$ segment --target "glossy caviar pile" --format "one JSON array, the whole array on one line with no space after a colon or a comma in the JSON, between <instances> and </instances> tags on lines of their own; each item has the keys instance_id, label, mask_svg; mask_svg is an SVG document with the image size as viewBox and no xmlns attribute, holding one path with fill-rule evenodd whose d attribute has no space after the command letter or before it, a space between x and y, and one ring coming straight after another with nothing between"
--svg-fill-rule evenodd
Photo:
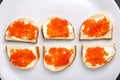
<instances>
[{"instance_id":1,"label":"glossy caviar pile","mask_svg":"<svg viewBox=\"0 0 120 80\"><path fill-rule=\"evenodd\" d=\"M90 47L92 48L88 48L86 51L86 56L85 54L86 61L84 61L92 64L92 66L96 66L98 63L99 65L107 63L107 59L106 61L104 57L108 55L108 53L103 49L105 48L97 47Z\"/></svg>"},{"instance_id":2,"label":"glossy caviar pile","mask_svg":"<svg viewBox=\"0 0 120 80\"><path fill-rule=\"evenodd\" d=\"M49 53L48 55L45 55L45 59L46 63L50 65L54 65L55 67L64 66L68 64L69 64L71 55L72 55L73 51L74 50L69 50L65 48L58 48L52 47L54 48L50 48Z\"/></svg>"},{"instance_id":3,"label":"glossy caviar pile","mask_svg":"<svg viewBox=\"0 0 120 80\"><path fill-rule=\"evenodd\" d=\"M69 35L69 30L67 26L68 26L68 21L63 19L55 18L53 18L47 26L47 35L51 37L68 37Z\"/></svg>"},{"instance_id":4,"label":"glossy caviar pile","mask_svg":"<svg viewBox=\"0 0 120 80\"><path fill-rule=\"evenodd\" d=\"M38 31L37 27L30 23L27 23L27 24L23 21L15 21L15 22L11 24L8 28L9 33L8 34L9 37L13 37L13 36L17 38L27 38L29 40L34 40L36 37L35 36L37 29Z\"/></svg>"},{"instance_id":5,"label":"glossy caviar pile","mask_svg":"<svg viewBox=\"0 0 120 80\"><path fill-rule=\"evenodd\" d=\"M96 21L93 19L89 19L87 20L83 23L84 29L82 30L84 34L88 35L88 37L98 37L106 35L106 34L109 30L110 24L108 20L107 20L105 16L103 19L98 19L100 20Z\"/></svg>"},{"instance_id":6,"label":"glossy caviar pile","mask_svg":"<svg viewBox=\"0 0 120 80\"><path fill-rule=\"evenodd\" d=\"M35 58L36 60L36 58L32 51L28 49L11 49L10 52L11 53L10 60L14 65L21 67L25 67L31 63Z\"/></svg>"}]
</instances>

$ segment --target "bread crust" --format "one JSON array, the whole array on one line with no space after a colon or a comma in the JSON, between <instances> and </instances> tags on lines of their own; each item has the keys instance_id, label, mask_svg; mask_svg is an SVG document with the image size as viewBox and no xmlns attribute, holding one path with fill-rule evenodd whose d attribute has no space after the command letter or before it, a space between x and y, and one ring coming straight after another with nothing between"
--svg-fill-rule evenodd
<instances>
[{"instance_id":1,"label":"bread crust","mask_svg":"<svg viewBox=\"0 0 120 80\"><path fill-rule=\"evenodd\" d=\"M45 38L43 31L43 25L42 25L41 29L41 33L44 40Z\"/></svg>"},{"instance_id":2,"label":"bread crust","mask_svg":"<svg viewBox=\"0 0 120 80\"><path fill-rule=\"evenodd\" d=\"M37 55L39 61L40 58L40 53L38 45L36 48L36 51Z\"/></svg>"}]
</instances>

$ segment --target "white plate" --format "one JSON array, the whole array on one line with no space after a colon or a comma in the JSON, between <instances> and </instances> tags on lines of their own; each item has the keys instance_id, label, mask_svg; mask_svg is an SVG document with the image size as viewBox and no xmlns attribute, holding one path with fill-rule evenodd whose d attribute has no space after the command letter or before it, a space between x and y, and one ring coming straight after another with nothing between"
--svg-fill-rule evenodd
<instances>
[{"instance_id":1,"label":"white plate","mask_svg":"<svg viewBox=\"0 0 120 80\"><path fill-rule=\"evenodd\" d=\"M120 70L120 21L120 13L118 8L113 0L4 0L0 7L0 46L1 44L0 51L0 75L3 79L4 80L115 80ZM4 40L4 34L8 24L17 18L26 17L34 19L40 26L41 26L43 22L46 18L53 16L59 16L65 18L71 22L74 26L76 35L76 39L72 41L51 41L53 40L48 41L44 41L42 38L41 31L39 34L39 40L37 44L23 43L12 42L8 42ZM47 70L43 65L42 59L43 57L42 49L43 45L52 45L50 44L61 45L68 45L68 44L72 45L76 44L77 46L77 54L76 58L74 62L71 66L64 70L63 71L54 73ZM80 41L78 40L78 36L80 28L81 23L87 18L92 15L96 14L98 13L104 13L108 15L111 19L113 22L114 28L113 35L113 39L111 40L87 41ZM81 57L81 44L87 43L108 43L115 42L116 46L116 54L114 58L110 63L103 67L99 69L93 70L87 68L82 64ZM36 45L40 46L40 50L41 56L39 61L36 66L32 69L28 70L21 70L11 65L6 54L5 47L7 45L15 45L22 46L20 45L31 46L36 46Z\"/></svg>"}]
</instances>

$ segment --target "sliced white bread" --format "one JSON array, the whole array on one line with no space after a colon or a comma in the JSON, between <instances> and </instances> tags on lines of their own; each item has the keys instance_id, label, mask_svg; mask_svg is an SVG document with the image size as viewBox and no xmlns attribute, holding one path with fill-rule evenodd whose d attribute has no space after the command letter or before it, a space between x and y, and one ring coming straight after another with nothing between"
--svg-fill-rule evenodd
<instances>
[{"instance_id":1,"label":"sliced white bread","mask_svg":"<svg viewBox=\"0 0 120 80\"><path fill-rule=\"evenodd\" d=\"M98 14L94 15L90 17L83 22L81 26L79 38L81 40L89 40L102 39L112 39L113 26L112 22L109 17L104 14ZM105 17L106 19L106 23L105 21L101 23L103 24L102 25L100 24L97 26L91 29L90 30L90 26L94 26L94 24L92 22L88 24L87 22L87 26L88 28L86 29L88 31L86 32L91 32L92 34L92 36L89 35L83 32L85 31L82 30L85 30L85 25L84 24L85 22L89 20L93 20L96 21L97 25L98 23L97 22L101 20L102 22ZM107 25L105 24L109 23L108 26L109 27L107 32L107 29L105 33L105 27L107 27L103 25ZM94 30L95 32L97 28L99 30L95 33L97 34L93 34ZM101 32L98 31L102 28L103 28ZM96 36L94 35L99 34Z\"/></svg>"},{"instance_id":2,"label":"sliced white bread","mask_svg":"<svg viewBox=\"0 0 120 80\"><path fill-rule=\"evenodd\" d=\"M70 39L70 40L75 38L75 35L73 25L65 19L60 17L52 17L47 19L43 22L42 27L41 31L42 29L41 33L42 32L44 40L45 39ZM54 20L56 19L60 20L59 21L53 24L56 24L51 26L56 27L55 29L51 28L52 33L56 35L57 34L59 34L55 32L59 30L61 30L59 31L64 33L64 30L60 27L65 25L63 25L64 23L62 25L62 22L66 21L67 22L67 26L64 27L67 27L68 31L69 32L67 37L61 36L61 34L60 34L56 36L50 36L47 34L48 28L48 24L51 24L51 21ZM58 26L56 26L57 23ZM61 22L60 23L60 21L61 21Z\"/></svg>"},{"instance_id":3,"label":"sliced white bread","mask_svg":"<svg viewBox=\"0 0 120 80\"><path fill-rule=\"evenodd\" d=\"M6 51L9 59L12 64L17 67L21 69L28 69L34 67L38 61L40 57L39 51L39 47L20 47L16 46L18 47L14 46L6 46ZM28 58L29 60L28 61L30 61L28 64L27 60ZM23 51L20 50L27 50L23 52Z\"/></svg>"},{"instance_id":4,"label":"sliced white bread","mask_svg":"<svg viewBox=\"0 0 120 80\"><path fill-rule=\"evenodd\" d=\"M59 46L59 47L58 46L45 46L43 47L43 52L44 52L44 58L43 57L44 65L49 70L54 72L58 72L58 71L64 70L65 68L69 67L73 63L74 60L76 55L76 46ZM50 64L46 62L46 59L45 60L46 56L53 56L49 53L49 51L51 48L56 48L57 50L58 48L64 48L72 52L70 52L71 56L69 58L67 58L64 56L64 59L61 60L60 61L58 61L58 63L62 63L61 61L63 61L63 63L64 63L64 61L68 60L69 62L67 64L61 65L58 64L60 66L55 66L54 62L53 64ZM52 57L52 59L51 60L55 61L56 59L55 58L60 59L61 57L63 57L63 56L57 56L57 53L59 53L59 51L55 51L55 53L52 53L53 55L55 54L56 55L55 58ZM60 53L60 54L62 54L62 55L67 55L68 53L66 53L66 51Z\"/></svg>"},{"instance_id":5,"label":"sliced white bread","mask_svg":"<svg viewBox=\"0 0 120 80\"><path fill-rule=\"evenodd\" d=\"M28 18L20 18L14 21L8 26L6 31L5 34L5 40L12 41L27 42L36 43L38 38L38 25L32 20Z\"/></svg>"},{"instance_id":6,"label":"sliced white bread","mask_svg":"<svg viewBox=\"0 0 120 80\"><path fill-rule=\"evenodd\" d=\"M84 64L86 67L94 69L99 68L105 65L112 60L115 55L115 51L116 51L114 42L113 44L90 44L82 45L82 60Z\"/></svg>"}]
</instances>

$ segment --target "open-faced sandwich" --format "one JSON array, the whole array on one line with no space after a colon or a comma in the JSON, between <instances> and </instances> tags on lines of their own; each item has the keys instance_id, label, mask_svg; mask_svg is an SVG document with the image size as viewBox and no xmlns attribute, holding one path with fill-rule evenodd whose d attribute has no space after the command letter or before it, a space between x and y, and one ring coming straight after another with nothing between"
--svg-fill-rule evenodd
<instances>
[{"instance_id":1,"label":"open-faced sandwich","mask_svg":"<svg viewBox=\"0 0 120 80\"><path fill-rule=\"evenodd\" d=\"M112 60L115 54L115 44L104 44L106 45L98 44L100 45L96 44L97 45L93 44L88 44L86 45L82 45L82 60L86 67L87 65L88 68L92 68L93 69L101 67L105 65Z\"/></svg>"},{"instance_id":2,"label":"open-faced sandwich","mask_svg":"<svg viewBox=\"0 0 120 80\"><path fill-rule=\"evenodd\" d=\"M69 22L65 19L58 17L53 17L46 19L43 24L42 26L42 30L41 28L43 34L43 38L46 39L74 39L75 38L74 29L71 23Z\"/></svg>"},{"instance_id":3,"label":"open-faced sandwich","mask_svg":"<svg viewBox=\"0 0 120 80\"><path fill-rule=\"evenodd\" d=\"M17 47L13 46L15 47L11 46L7 46L6 48L7 54L11 63L15 66L21 69L28 69L34 67L37 62L38 61L40 56L39 52L39 48L37 47Z\"/></svg>"},{"instance_id":4,"label":"open-faced sandwich","mask_svg":"<svg viewBox=\"0 0 120 80\"><path fill-rule=\"evenodd\" d=\"M38 34L38 26L33 20L26 18L20 18L16 20L11 23L8 27L5 33L5 40L14 41L30 42L34 43L37 42Z\"/></svg>"},{"instance_id":5,"label":"open-faced sandwich","mask_svg":"<svg viewBox=\"0 0 120 80\"><path fill-rule=\"evenodd\" d=\"M44 66L49 70L55 72L60 71L70 66L74 60L76 55L76 46L65 46L67 47L63 46L59 47L61 46L57 47L59 46L44 46L44 50L43 48L44 52L44 56L43 60L44 62Z\"/></svg>"},{"instance_id":6,"label":"open-faced sandwich","mask_svg":"<svg viewBox=\"0 0 120 80\"><path fill-rule=\"evenodd\" d=\"M101 39L112 39L113 26L111 21L109 17L103 14L97 14L95 15L94 15L90 17L86 20L83 22L81 27L79 39L82 40L86 40Z\"/></svg>"}]
</instances>

